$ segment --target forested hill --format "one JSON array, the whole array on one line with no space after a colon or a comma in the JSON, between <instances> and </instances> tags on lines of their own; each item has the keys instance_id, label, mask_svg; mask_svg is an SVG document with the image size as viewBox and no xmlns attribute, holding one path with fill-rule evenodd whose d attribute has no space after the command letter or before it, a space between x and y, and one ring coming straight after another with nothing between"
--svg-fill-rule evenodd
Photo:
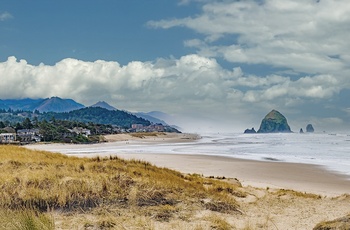
<instances>
[{"instance_id":1,"label":"forested hill","mask_svg":"<svg viewBox=\"0 0 350 230\"><path fill-rule=\"evenodd\" d=\"M130 128L132 124L142 124L145 126L151 125L149 121L142 118L136 117L136 116L120 110L109 110L104 108L98 107L88 107L77 110L74 110L69 112L57 113L52 112L44 113L40 116L40 119L44 120L49 120L53 118L60 120L66 120L77 121L86 123L90 122L100 124L108 124L115 125L126 128Z\"/></svg>"}]
</instances>

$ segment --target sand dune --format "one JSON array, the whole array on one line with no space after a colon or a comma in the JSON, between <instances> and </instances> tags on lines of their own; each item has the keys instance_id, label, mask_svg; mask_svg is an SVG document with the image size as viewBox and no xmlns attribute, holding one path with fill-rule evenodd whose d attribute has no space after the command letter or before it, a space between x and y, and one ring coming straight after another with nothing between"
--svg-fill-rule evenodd
<instances>
[{"instance_id":1,"label":"sand dune","mask_svg":"<svg viewBox=\"0 0 350 230\"><path fill-rule=\"evenodd\" d=\"M184 173L195 173L207 176L217 176L229 178L237 178L242 183L244 192L250 195L238 199L244 214L239 216L219 215L238 229L311 229L320 222L344 216L350 213L350 177L332 172L316 165L276 162L267 162L247 160L215 156L175 154L115 153L115 155L127 159L138 159L147 161L158 166L174 169ZM172 142L191 141L196 140L196 136L183 134L179 135L172 134L163 136L138 138L125 134L121 135L108 136L106 139L113 142L107 143L111 146L116 145L147 145L160 142ZM84 151L89 148L98 149L100 145L79 145L47 144L45 145L29 145L28 148L58 152L76 156L109 156L111 153L101 153L87 154L79 153L79 149L84 147ZM157 229L167 228L173 223L158 223ZM70 154L67 149L74 152ZM310 192L317 195L309 195ZM184 227L188 227L190 223Z\"/></svg>"}]
</instances>

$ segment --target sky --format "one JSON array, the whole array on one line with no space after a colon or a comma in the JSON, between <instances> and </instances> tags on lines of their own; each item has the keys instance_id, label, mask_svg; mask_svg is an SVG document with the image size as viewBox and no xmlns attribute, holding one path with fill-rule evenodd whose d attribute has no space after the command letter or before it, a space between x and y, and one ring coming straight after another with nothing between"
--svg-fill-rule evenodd
<instances>
[{"instance_id":1,"label":"sky","mask_svg":"<svg viewBox=\"0 0 350 230\"><path fill-rule=\"evenodd\" d=\"M261 121L273 108L285 115L293 131L297 132L311 122L317 132L349 132L350 123L350 3L346 0L157 0L138 1L134 0L74 0L38 0L34 1L2 0L0 6L0 99L43 98L55 96L73 99L87 106L103 100L119 109L135 112L161 111L172 115L175 123L186 130L201 132L211 131L242 132L248 127L258 129Z\"/></svg>"}]
</instances>

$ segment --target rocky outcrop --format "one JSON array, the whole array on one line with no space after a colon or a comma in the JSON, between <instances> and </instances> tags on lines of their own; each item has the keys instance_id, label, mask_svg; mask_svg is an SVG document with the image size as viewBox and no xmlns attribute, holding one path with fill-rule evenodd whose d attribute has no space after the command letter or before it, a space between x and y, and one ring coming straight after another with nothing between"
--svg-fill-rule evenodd
<instances>
[{"instance_id":1,"label":"rocky outcrop","mask_svg":"<svg viewBox=\"0 0 350 230\"><path fill-rule=\"evenodd\" d=\"M314 128L313 128L312 124L308 124L306 127L306 132L314 132Z\"/></svg>"},{"instance_id":2,"label":"rocky outcrop","mask_svg":"<svg viewBox=\"0 0 350 230\"><path fill-rule=\"evenodd\" d=\"M289 126L286 118L279 112L275 110L273 110L269 113L268 113L262 121L260 127L258 131L258 133L280 133L278 132L285 133L290 133L291 131L290 126Z\"/></svg>"},{"instance_id":3,"label":"rocky outcrop","mask_svg":"<svg viewBox=\"0 0 350 230\"><path fill-rule=\"evenodd\" d=\"M256 133L255 128L254 130L254 126L252 129L247 129L243 132L246 133Z\"/></svg>"}]
</instances>

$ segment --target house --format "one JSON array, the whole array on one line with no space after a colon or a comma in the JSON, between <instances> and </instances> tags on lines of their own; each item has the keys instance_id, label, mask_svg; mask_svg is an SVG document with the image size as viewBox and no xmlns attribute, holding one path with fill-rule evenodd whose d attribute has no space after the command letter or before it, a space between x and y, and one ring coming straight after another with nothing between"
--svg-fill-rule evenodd
<instances>
[{"instance_id":1,"label":"house","mask_svg":"<svg viewBox=\"0 0 350 230\"><path fill-rule=\"evenodd\" d=\"M16 134L14 133L1 133L0 136L0 143L11 143L16 141Z\"/></svg>"},{"instance_id":2,"label":"house","mask_svg":"<svg viewBox=\"0 0 350 230\"><path fill-rule=\"evenodd\" d=\"M17 134L18 138L21 142L33 142L31 141L40 142L41 140L41 136L39 132L39 129L19 129L21 130L17 130Z\"/></svg>"},{"instance_id":3,"label":"house","mask_svg":"<svg viewBox=\"0 0 350 230\"><path fill-rule=\"evenodd\" d=\"M79 135L79 134L83 135L87 137L91 135L91 131L88 129L87 129L80 127L75 127L72 129L72 133L73 132Z\"/></svg>"},{"instance_id":4,"label":"house","mask_svg":"<svg viewBox=\"0 0 350 230\"><path fill-rule=\"evenodd\" d=\"M165 130L164 126L160 124L152 124L152 125L145 127L147 132L164 132Z\"/></svg>"},{"instance_id":5,"label":"house","mask_svg":"<svg viewBox=\"0 0 350 230\"><path fill-rule=\"evenodd\" d=\"M144 127L142 124L132 124L131 128L136 130L141 129Z\"/></svg>"}]
</instances>

